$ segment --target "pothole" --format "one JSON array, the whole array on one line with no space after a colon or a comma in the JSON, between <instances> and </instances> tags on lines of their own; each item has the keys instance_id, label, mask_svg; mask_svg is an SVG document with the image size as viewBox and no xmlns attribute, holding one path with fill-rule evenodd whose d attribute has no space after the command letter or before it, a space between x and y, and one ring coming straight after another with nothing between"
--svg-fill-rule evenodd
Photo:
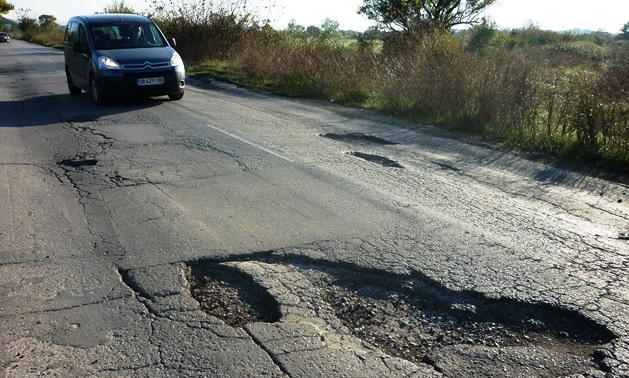
<instances>
[{"instance_id":1,"label":"pothole","mask_svg":"<svg viewBox=\"0 0 629 378\"><path fill-rule=\"evenodd\" d=\"M94 166L98 164L98 160L92 157L85 155L78 155L72 158L61 160L58 164L60 165L77 168L77 167L90 166Z\"/></svg>"},{"instance_id":2,"label":"pothole","mask_svg":"<svg viewBox=\"0 0 629 378\"><path fill-rule=\"evenodd\" d=\"M616 336L605 327L576 312L543 304L532 304L509 299L487 298L478 293L450 291L418 273L411 275L396 275L382 271L361 269L350 264L341 265L293 256L256 257L247 264L259 264L256 279L238 268L238 263L229 265L212 262L198 262L191 265L188 279L191 284L191 294L199 303L202 310L236 328L254 322L277 322L282 320L281 305L291 310L297 303L284 303L287 297L302 303L314 300L314 308L323 320L332 315L345 329L355 337L387 354L419 364L427 364L447 376L564 376L602 374L611 370L603 359L609 355L608 346ZM285 272L298 271L308 284ZM279 287L290 293L278 294ZM271 287L276 298L268 292Z\"/></svg>"},{"instance_id":3,"label":"pothole","mask_svg":"<svg viewBox=\"0 0 629 378\"><path fill-rule=\"evenodd\" d=\"M358 338L376 346L388 354L417 363L428 363L447 376L493 377L498 376L563 376L610 370L601 362L601 348L616 337L604 327L576 313L548 306L523 303L505 299L493 300L474 295L468 296L433 287L417 279L383 278L377 275L358 275L354 272L337 272L334 277L328 277L324 282L323 298L333 307L336 316Z\"/></svg>"},{"instance_id":4,"label":"pothole","mask_svg":"<svg viewBox=\"0 0 629 378\"><path fill-rule=\"evenodd\" d=\"M384 167L393 168L405 168L397 162L388 158L381 156L377 155L358 152L349 152L349 154L367 161L376 163Z\"/></svg>"},{"instance_id":5,"label":"pothole","mask_svg":"<svg viewBox=\"0 0 629 378\"><path fill-rule=\"evenodd\" d=\"M400 143L398 143L389 141L385 139L374 136L361 133L355 133L341 134L329 133L327 134L318 134L322 137L328 139L340 141L352 142L373 144L380 145L396 145Z\"/></svg>"},{"instance_id":6,"label":"pothole","mask_svg":"<svg viewBox=\"0 0 629 378\"><path fill-rule=\"evenodd\" d=\"M105 175L109 180L111 182L118 187L128 187L140 185L142 182L138 182L129 178L120 175L120 174L117 173L112 176L110 175Z\"/></svg>"},{"instance_id":7,"label":"pothole","mask_svg":"<svg viewBox=\"0 0 629 378\"><path fill-rule=\"evenodd\" d=\"M264 287L254 281L247 275L234 268L216 264L200 264L190 266L187 279L190 284L190 291L193 298L199 302L201 310L210 315L222 320L227 324L233 327L241 327L247 324L258 322L274 323L280 320L281 316L279 304L276 299L272 297Z\"/></svg>"},{"instance_id":8,"label":"pothole","mask_svg":"<svg viewBox=\"0 0 629 378\"><path fill-rule=\"evenodd\" d=\"M69 124L78 123L84 123L97 121L99 117L94 115L78 115L66 120L66 123L71 123Z\"/></svg>"},{"instance_id":9,"label":"pothole","mask_svg":"<svg viewBox=\"0 0 629 378\"><path fill-rule=\"evenodd\" d=\"M443 170L450 170L455 172L459 172L463 171L461 169L456 167L451 164L443 162L435 161L432 162L432 163L438 166Z\"/></svg>"}]
</instances>

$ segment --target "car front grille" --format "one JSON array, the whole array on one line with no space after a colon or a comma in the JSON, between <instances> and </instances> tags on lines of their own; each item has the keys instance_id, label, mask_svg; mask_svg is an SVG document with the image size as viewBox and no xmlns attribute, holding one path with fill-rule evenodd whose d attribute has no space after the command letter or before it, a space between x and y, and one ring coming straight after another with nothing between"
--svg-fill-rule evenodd
<instances>
[{"instance_id":1,"label":"car front grille","mask_svg":"<svg viewBox=\"0 0 629 378\"><path fill-rule=\"evenodd\" d=\"M129 64L125 64L122 66L123 70L145 70L162 69L170 67L170 63L168 62L149 62L148 61L141 63Z\"/></svg>"}]
</instances>

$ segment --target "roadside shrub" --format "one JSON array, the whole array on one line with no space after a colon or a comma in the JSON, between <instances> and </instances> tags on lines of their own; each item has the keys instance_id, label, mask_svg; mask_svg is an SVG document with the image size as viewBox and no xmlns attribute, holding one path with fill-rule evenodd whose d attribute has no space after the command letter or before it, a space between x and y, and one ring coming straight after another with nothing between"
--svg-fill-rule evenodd
<instances>
[{"instance_id":1,"label":"roadside shrub","mask_svg":"<svg viewBox=\"0 0 629 378\"><path fill-rule=\"evenodd\" d=\"M474 93L478 85L474 74L476 62L474 56L465 52L465 47L459 40L448 34L434 34L418 39L414 46L409 46L396 54L383 54L378 69L378 82L382 109L389 111L444 123L455 124L461 119L467 119L474 110Z\"/></svg>"},{"instance_id":2,"label":"roadside shrub","mask_svg":"<svg viewBox=\"0 0 629 378\"><path fill-rule=\"evenodd\" d=\"M559 56L565 56L564 62L576 61L584 63L596 63L601 61L607 57L608 52L608 48L605 47L590 41L574 41L553 45L552 50Z\"/></svg>"},{"instance_id":3,"label":"roadside shrub","mask_svg":"<svg viewBox=\"0 0 629 378\"><path fill-rule=\"evenodd\" d=\"M629 58L629 49L623 48L614 52L614 56L607 63L593 78L590 85L582 91L574 114L572 126L577 134L578 145L584 149L586 153L597 159L629 163L629 68L626 63Z\"/></svg>"},{"instance_id":4,"label":"roadside shrub","mask_svg":"<svg viewBox=\"0 0 629 378\"><path fill-rule=\"evenodd\" d=\"M540 87L539 76L539 64L535 56L519 53L495 54L483 60L478 73L481 83L478 89L478 115L480 120L485 126L485 131L493 137L500 139L524 139L533 137L536 131L539 114Z\"/></svg>"},{"instance_id":5,"label":"roadside shrub","mask_svg":"<svg viewBox=\"0 0 629 378\"><path fill-rule=\"evenodd\" d=\"M25 32L20 31L12 32L10 34L12 38L26 41L38 44L44 46L59 48L63 46L64 34L63 30L48 31L32 30Z\"/></svg>"},{"instance_id":6,"label":"roadside shrub","mask_svg":"<svg viewBox=\"0 0 629 378\"><path fill-rule=\"evenodd\" d=\"M172 2L168 3L162 0L154 0L154 13L152 17L167 36L175 38L177 42L177 50L187 62L199 62L204 60L223 59L229 59L235 48L248 37L249 31L257 26L251 15L246 10L246 5L240 5L235 2L226 2L216 3L212 1L198 0L191 1L181 0L177 3Z\"/></svg>"},{"instance_id":7,"label":"roadside shrub","mask_svg":"<svg viewBox=\"0 0 629 378\"><path fill-rule=\"evenodd\" d=\"M46 46L55 47L59 48L63 46L64 36L64 31L60 30L55 30L53 31L44 31L33 33L29 36L29 41L42 45Z\"/></svg>"},{"instance_id":8,"label":"roadside shrub","mask_svg":"<svg viewBox=\"0 0 629 378\"><path fill-rule=\"evenodd\" d=\"M368 97L368 85L371 69L370 61L374 52L357 44L351 46L342 44L324 35L314 38L303 36L295 38L291 31L279 32L267 27L250 31L248 37L239 44L232 55L230 61L230 69L248 83L287 95L335 101L358 105L363 103Z\"/></svg>"}]
</instances>

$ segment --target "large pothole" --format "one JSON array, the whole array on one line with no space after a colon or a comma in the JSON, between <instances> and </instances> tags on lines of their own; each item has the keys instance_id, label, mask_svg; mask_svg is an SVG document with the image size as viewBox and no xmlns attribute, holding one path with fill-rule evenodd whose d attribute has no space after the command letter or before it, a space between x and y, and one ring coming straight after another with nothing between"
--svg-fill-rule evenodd
<instances>
[{"instance_id":1,"label":"large pothole","mask_svg":"<svg viewBox=\"0 0 629 378\"><path fill-rule=\"evenodd\" d=\"M356 143L362 143L380 145L395 145L400 144L378 137L361 133L355 133L341 134L329 133L327 134L320 134L320 136L327 139Z\"/></svg>"},{"instance_id":2,"label":"large pothole","mask_svg":"<svg viewBox=\"0 0 629 378\"><path fill-rule=\"evenodd\" d=\"M71 158L65 159L58 162L58 165L76 168L88 166L93 166L97 165L98 161L96 158L87 154L79 154Z\"/></svg>"},{"instance_id":3,"label":"large pothole","mask_svg":"<svg viewBox=\"0 0 629 378\"><path fill-rule=\"evenodd\" d=\"M190 283L191 296L199 302L201 310L210 315L222 320L227 324L233 327L239 327L256 322L266 322L271 323L279 321L281 317L280 308L276 299L272 297L266 289L254 281L247 275L234 268L216 264L195 264L190 267L187 278Z\"/></svg>"},{"instance_id":4,"label":"large pothole","mask_svg":"<svg viewBox=\"0 0 629 378\"><path fill-rule=\"evenodd\" d=\"M259 264L257 271L267 271L254 278L238 268L239 263L196 262L189 270L192 296L200 303L201 309L235 327L254 322L282 322L282 311L296 304L282 303L282 298L301 298L299 302L315 301L316 312L322 319L331 316L344 326L344 331L390 355L419 364L427 364L447 376L471 376L484 377L507 376L603 376L609 369L602 360L607 345L616 338L608 329L576 312L543 304L526 303L509 299L493 299L474 292L457 292L446 289L418 273L411 276L396 275L382 271L361 269L347 264L340 266L327 262L291 257L253 259L246 264ZM277 294L278 286L293 293L274 297L269 291ZM299 273L299 288L295 287L295 272ZM290 271L291 277L281 278Z\"/></svg>"},{"instance_id":5,"label":"large pothole","mask_svg":"<svg viewBox=\"0 0 629 378\"><path fill-rule=\"evenodd\" d=\"M383 156L372 154L364 153L355 151L353 152L349 152L350 155L360 158L364 160L378 164L384 167L391 168L403 168L403 166L397 162L393 160Z\"/></svg>"},{"instance_id":6,"label":"large pothole","mask_svg":"<svg viewBox=\"0 0 629 378\"><path fill-rule=\"evenodd\" d=\"M337 271L334 276L325 278L321 285L325 287L323 297L332 306L335 314L355 336L378 347L387 353L417 363L428 363L447 376L493 377L498 376L549 376L588 375L595 371L605 372L609 369L602 365L600 348L614 339L614 335L604 327L583 317L577 313L543 305L528 304L507 299L493 300L471 293L455 293L432 286L418 279L404 279L351 272Z\"/></svg>"}]
</instances>

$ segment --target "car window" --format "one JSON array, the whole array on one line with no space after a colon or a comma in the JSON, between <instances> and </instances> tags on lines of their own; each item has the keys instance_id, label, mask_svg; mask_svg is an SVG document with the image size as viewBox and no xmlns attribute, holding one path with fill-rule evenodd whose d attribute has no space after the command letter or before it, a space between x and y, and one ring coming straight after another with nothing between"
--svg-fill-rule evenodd
<instances>
[{"instance_id":1,"label":"car window","mask_svg":"<svg viewBox=\"0 0 629 378\"><path fill-rule=\"evenodd\" d=\"M168 45L166 41L155 25L151 23L114 23L110 24L100 24L91 26L91 33L95 48L100 50L105 49L147 48L156 47L165 47Z\"/></svg>"},{"instance_id":2,"label":"car window","mask_svg":"<svg viewBox=\"0 0 629 378\"><path fill-rule=\"evenodd\" d=\"M68 44L69 46L73 46L76 41L77 41L78 33L78 23L76 22L70 22L67 27L66 29L65 40Z\"/></svg>"},{"instance_id":3,"label":"car window","mask_svg":"<svg viewBox=\"0 0 629 378\"><path fill-rule=\"evenodd\" d=\"M83 25L79 25L79 41L84 52L85 51L89 49L88 39L87 38L87 33L84 26Z\"/></svg>"}]
</instances>

